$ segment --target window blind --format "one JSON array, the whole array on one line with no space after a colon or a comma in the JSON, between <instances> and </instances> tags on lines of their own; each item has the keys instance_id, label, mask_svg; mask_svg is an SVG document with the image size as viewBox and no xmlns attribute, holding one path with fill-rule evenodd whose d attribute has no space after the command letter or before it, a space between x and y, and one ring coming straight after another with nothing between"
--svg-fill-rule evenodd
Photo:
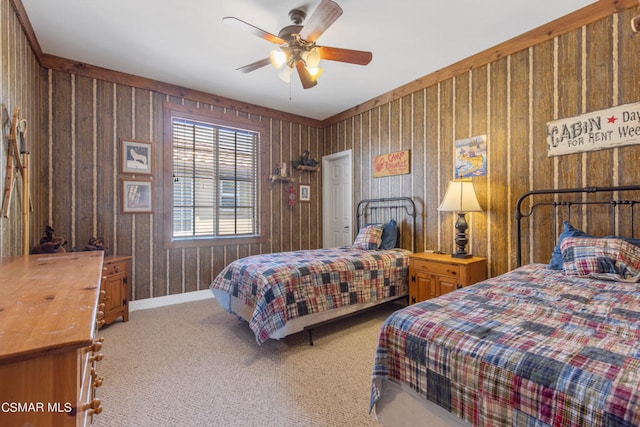
<instances>
[{"instance_id":1,"label":"window blind","mask_svg":"<svg viewBox=\"0 0 640 427\"><path fill-rule=\"evenodd\" d=\"M253 235L258 234L258 161L257 157L259 136L256 132L220 126L215 124L174 117L172 122L173 176L173 237L179 238L198 237L228 237Z\"/></svg>"}]
</instances>

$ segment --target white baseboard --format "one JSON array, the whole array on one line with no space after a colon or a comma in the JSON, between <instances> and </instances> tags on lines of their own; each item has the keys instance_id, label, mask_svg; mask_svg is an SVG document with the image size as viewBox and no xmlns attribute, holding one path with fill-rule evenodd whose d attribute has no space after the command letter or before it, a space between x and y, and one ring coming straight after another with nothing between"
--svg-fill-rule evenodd
<instances>
[{"instance_id":1,"label":"white baseboard","mask_svg":"<svg viewBox=\"0 0 640 427\"><path fill-rule=\"evenodd\" d=\"M204 290L196 291L179 294L158 297L139 300L130 301L129 306L129 311L142 310L189 302L213 298L215 297L209 288Z\"/></svg>"}]
</instances>

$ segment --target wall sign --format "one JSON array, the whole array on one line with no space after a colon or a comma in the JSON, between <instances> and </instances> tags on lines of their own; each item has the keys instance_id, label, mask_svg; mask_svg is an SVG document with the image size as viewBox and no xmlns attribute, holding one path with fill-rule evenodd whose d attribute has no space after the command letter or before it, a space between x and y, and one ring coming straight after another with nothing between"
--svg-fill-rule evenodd
<instances>
[{"instance_id":1,"label":"wall sign","mask_svg":"<svg viewBox=\"0 0 640 427\"><path fill-rule=\"evenodd\" d=\"M546 124L546 137L548 156L553 156L599 150L640 143L640 102L636 102L593 112L578 116L552 121Z\"/></svg>"},{"instance_id":2,"label":"wall sign","mask_svg":"<svg viewBox=\"0 0 640 427\"><path fill-rule=\"evenodd\" d=\"M465 178L477 176L483 176L487 175L487 139L486 135L481 135L455 141L455 178Z\"/></svg>"},{"instance_id":3,"label":"wall sign","mask_svg":"<svg viewBox=\"0 0 640 427\"><path fill-rule=\"evenodd\" d=\"M373 158L373 177L381 177L405 174L410 173L410 150L405 150L403 151L396 152L375 156Z\"/></svg>"}]
</instances>

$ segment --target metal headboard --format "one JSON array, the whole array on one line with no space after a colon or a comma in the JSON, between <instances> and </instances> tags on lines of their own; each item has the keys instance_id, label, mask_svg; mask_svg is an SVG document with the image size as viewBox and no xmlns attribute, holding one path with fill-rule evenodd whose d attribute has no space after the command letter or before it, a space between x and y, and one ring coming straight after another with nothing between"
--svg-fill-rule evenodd
<instances>
[{"instance_id":1,"label":"metal headboard","mask_svg":"<svg viewBox=\"0 0 640 427\"><path fill-rule=\"evenodd\" d=\"M626 237L635 237L634 209L635 205L640 203L640 200L620 199L618 193L626 191L640 191L640 185L604 187L593 187L562 189L553 189L535 190L525 193L517 200L515 213L516 223L516 266L522 266L522 220L531 216L537 208L544 206L551 206L553 213L552 225L555 234L563 220L571 220L572 208L599 205L609 207L610 211L609 215L611 223L611 234L616 234L621 220L623 208L628 208L628 214L623 216L629 220L631 235ZM609 198L600 200L589 200L588 195L596 193L609 193ZM535 197L541 195L554 195L554 200L535 201ZM522 212L522 206L526 199L531 199L528 212ZM578 194L583 195L578 199L569 197L565 199L564 195L575 195ZM640 192L637 197L640 198Z\"/></svg>"},{"instance_id":2,"label":"metal headboard","mask_svg":"<svg viewBox=\"0 0 640 427\"><path fill-rule=\"evenodd\" d=\"M416 207L414 201L408 197L395 197L391 198L366 199L359 202L356 211L356 223L358 232L363 224L374 223L382 223L387 222L391 219L395 219L401 230L401 246L405 248L406 244L402 239L403 234L402 229L406 219L410 220L411 234L411 251L415 253L416 237Z\"/></svg>"}]
</instances>

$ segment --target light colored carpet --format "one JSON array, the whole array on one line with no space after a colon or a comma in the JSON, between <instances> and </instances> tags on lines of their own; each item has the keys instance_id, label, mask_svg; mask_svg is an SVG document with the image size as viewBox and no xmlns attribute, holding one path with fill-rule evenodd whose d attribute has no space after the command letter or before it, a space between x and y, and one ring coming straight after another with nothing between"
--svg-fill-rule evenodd
<instances>
[{"instance_id":1,"label":"light colored carpet","mask_svg":"<svg viewBox=\"0 0 640 427\"><path fill-rule=\"evenodd\" d=\"M374 416L368 413L371 373L379 328L386 317L402 306L391 304L318 328L314 332L314 346L309 346L307 333L300 333L279 341L270 340L259 346L247 324L221 309L214 299L171 306L132 312L128 323L116 322L101 329L98 335L106 337L103 349L104 358L98 365L98 373L105 377L104 383L95 393L103 402L103 412L94 418L95 426L378 426Z\"/></svg>"}]
</instances>

